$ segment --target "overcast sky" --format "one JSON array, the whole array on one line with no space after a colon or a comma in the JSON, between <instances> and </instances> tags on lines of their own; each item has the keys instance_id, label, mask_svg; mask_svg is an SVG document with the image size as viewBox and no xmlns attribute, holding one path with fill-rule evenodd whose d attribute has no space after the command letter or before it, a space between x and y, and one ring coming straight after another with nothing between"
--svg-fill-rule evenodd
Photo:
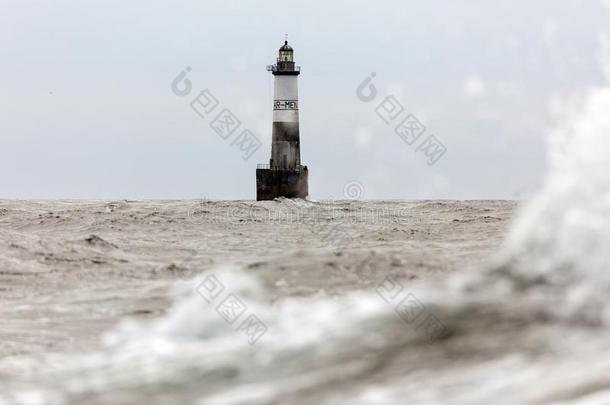
<instances>
[{"instance_id":1,"label":"overcast sky","mask_svg":"<svg viewBox=\"0 0 610 405\"><path fill-rule=\"evenodd\" d=\"M170 198L255 199L255 164L269 162L272 112L272 75L264 69L273 62L287 32L302 72L299 78L302 162L309 166L311 199L343 198L345 183L360 182L366 199L506 199L527 197L540 184L546 166L545 139L554 122L550 111L554 100L580 93L604 81L599 62L602 36L610 24L610 1L543 0L311 1L63 1L0 0L0 198ZM201 118L189 106L202 89L209 89L223 108L229 108L261 141L263 146L245 161L239 148L217 135L209 125L213 117ZM398 121L386 124L375 112L385 96L392 96L427 129L413 146L406 143L393 131ZM418 145L431 134L446 147L446 152L433 166ZM182 97L171 92L171 81L189 65L192 93ZM357 86L373 72L377 98L367 103L356 97Z\"/></svg>"}]
</instances>

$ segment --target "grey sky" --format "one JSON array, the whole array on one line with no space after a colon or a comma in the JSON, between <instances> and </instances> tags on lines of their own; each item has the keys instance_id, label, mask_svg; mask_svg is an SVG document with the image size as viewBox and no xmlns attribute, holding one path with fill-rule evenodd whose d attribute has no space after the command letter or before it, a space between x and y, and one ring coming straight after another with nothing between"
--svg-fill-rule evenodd
<instances>
[{"instance_id":1,"label":"grey sky","mask_svg":"<svg viewBox=\"0 0 610 405\"><path fill-rule=\"evenodd\" d=\"M545 137L553 123L549 111L553 99L579 93L604 81L599 64L601 36L610 19L610 6L601 1L482 1L226 1L0 1L0 198L255 198L255 166L269 160L271 125L271 76L264 66L273 63L286 31L302 73L299 79L302 161L309 166L311 199L343 198L343 185L354 180L363 184L366 198L449 198L464 199L524 197L541 182L545 166ZM263 141L263 146L247 161L242 160L240 152L216 134L188 105L196 91L207 88ZM446 154L432 167L375 114L375 107L384 95L395 95L408 113L414 113L447 148ZM170 91L171 81L187 66L192 67L193 96L179 98ZM373 71L379 99L367 104L356 98L356 87Z\"/></svg>"}]
</instances>

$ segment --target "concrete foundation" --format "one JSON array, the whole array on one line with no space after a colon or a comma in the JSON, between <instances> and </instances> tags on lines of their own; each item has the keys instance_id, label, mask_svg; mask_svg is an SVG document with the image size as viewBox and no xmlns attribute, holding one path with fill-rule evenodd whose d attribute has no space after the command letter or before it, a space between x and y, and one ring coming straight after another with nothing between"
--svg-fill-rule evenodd
<instances>
[{"instance_id":1,"label":"concrete foundation","mask_svg":"<svg viewBox=\"0 0 610 405\"><path fill-rule=\"evenodd\" d=\"M306 166L302 166L300 170L282 169L256 169L257 201L268 200L272 200L279 197L292 198L306 198L308 195L308 170Z\"/></svg>"}]
</instances>

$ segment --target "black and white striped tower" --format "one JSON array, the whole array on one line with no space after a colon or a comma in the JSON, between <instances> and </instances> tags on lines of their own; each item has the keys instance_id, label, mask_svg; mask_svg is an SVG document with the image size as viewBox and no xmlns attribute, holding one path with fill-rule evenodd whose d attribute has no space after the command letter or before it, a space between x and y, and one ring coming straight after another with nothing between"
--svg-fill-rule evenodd
<instances>
[{"instance_id":1,"label":"black and white striped tower","mask_svg":"<svg viewBox=\"0 0 610 405\"><path fill-rule=\"evenodd\" d=\"M279 52L276 64L266 67L274 76L274 91L271 159L269 165L258 165L256 174L257 184L257 200L270 200L278 197L295 198L305 198L308 194L308 168L301 165L300 154L299 111L297 78L300 73L300 67L295 65L293 48L285 41Z\"/></svg>"}]
</instances>

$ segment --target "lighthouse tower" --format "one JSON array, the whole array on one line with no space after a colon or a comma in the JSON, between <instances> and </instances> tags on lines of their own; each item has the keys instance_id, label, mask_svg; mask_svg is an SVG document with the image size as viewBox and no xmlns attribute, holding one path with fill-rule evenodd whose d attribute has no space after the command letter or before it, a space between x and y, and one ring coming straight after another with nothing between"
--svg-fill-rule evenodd
<instances>
[{"instance_id":1,"label":"lighthouse tower","mask_svg":"<svg viewBox=\"0 0 610 405\"><path fill-rule=\"evenodd\" d=\"M293 48L285 41L279 52L276 64L266 67L274 75L274 88L272 142L271 156L269 164L258 164L256 172L257 200L270 200L278 197L295 198L305 198L308 194L308 171L307 166L302 166L300 156L300 144L297 79L300 73L300 67L295 65Z\"/></svg>"}]
</instances>

